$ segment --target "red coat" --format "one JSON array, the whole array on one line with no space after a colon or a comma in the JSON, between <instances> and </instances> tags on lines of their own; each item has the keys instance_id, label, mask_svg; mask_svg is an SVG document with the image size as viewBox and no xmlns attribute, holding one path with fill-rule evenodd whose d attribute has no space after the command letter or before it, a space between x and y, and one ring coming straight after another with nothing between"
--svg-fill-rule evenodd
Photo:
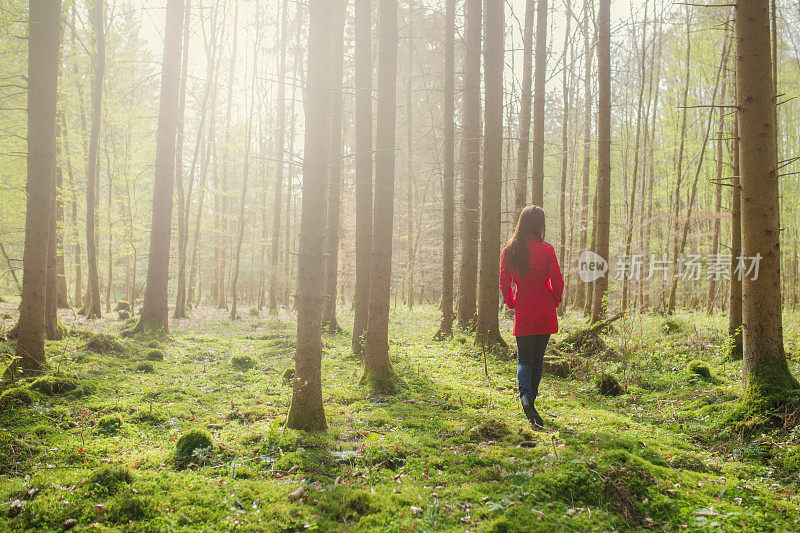
<instances>
[{"instance_id":1,"label":"red coat","mask_svg":"<svg viewBox=\"0 0 800 533\"><path fill-rule=\"evenodd\" d=\"M529 242L531 271L526 274L519 276L512 274L508 262L507 248L504 248L501 258L500 279L500 287L504 301L509 308L515 310L513 335L517 337L536 335L554 334L558 332L557 309L561 303L564 287L564 282L553 246L534 238Z\"/></svg>"}]
</instances>

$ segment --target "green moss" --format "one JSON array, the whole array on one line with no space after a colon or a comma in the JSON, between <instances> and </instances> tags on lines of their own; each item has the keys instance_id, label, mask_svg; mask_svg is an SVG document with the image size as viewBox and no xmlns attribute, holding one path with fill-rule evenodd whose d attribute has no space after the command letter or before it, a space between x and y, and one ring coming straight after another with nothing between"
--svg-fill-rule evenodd
<instances>
[{"instance_id":1,"label":"green moss","mask_svg":"<svg viewBox=\"0 0 800 533\"><path fill-rule=\"evenodd\" d=\"M500 440L511 434L511 431L506 423L502 421L491 419L479 423L479 425L472 429L471 434L473 439L479 441L493 441Z\"/></svg>"},{"instance_id":2,"label":"green moss","mask_svg":"<svg viewBox=\"0 0 800 533\"><path fill-rule=\"evenodd\" d=\"M124 487L114 498L108 506L108 516L111 521L118 524L127 524L130 522L138 522L155 517L157 514L157 507L155 502L151 496L136 493L131 487Z\"/></svg>"},{"instance_id":3,"label":"green moss","mask_svg":"<svg viewBox=\"0 0 800 533\"><path fill-rule=\"evenodd\" d=\"M129 313L132 309L130 302L122 300L118 301L114 309L115 312L125 311Z\"/></svg>"},{"instance_id":4,"label":"green moss","mask_svg":"<svg viewBox=\"0 0 800 533\"><path fill-rule=\"evenodd\" d=\"M4 391L0 397L0 408L20 406L28 406L34 402L34 396L27 387L17 387Z\"/></svg>"},{"instance_id":5,"label":"green moss","mask_svg":"<svg viewBox=\"0 0 800 533\"><path fill-rule=\"evenodd\" d=\"M248 371L252 369L256 366L256 362L251 356L244 354L234 356L231 360L231 365L238 370L244 372Z\"/></svg>"},{"instance_id":6,"label":"green moss","mask_svg":"<svg viewBox=\"0 0 800 533\"><path fill-rule=\"evenodd\" d=\"M62 395L78 389L78 381L73 377L61 372L55 372L39 378L31 384L31 388L46 396L53 396Z\"/></svg>"},{"instance_id":7,"label":"green moss","mask_svg":"<svg viewBox=\"0 0 800 533\"><path fill-rule=\"evenodd\" d=\"M260 316L260 312L258 308L254 307L249 309L249 316L254 317L258 317Z\"/></svg>"},{"instance_id":8,"label":"green moss","mask_svg":"<svg viewBox=\"0 0 800 533\"><path fill-rule=\"evenodd\" d=\"M685 326L684 322L673 317L669 317L661 324L661 331L666 334L675 334L679 333L684 330Z\"/></svg>"},{"instance_id":9,"label":"green moss","mask_svg":"<svg viewBox=\"0 0 800 533\"><path fill-rule=\"evenodd\" d=\"M396 393L401 385L401 381L395 372L391 364L387 362L386 365L379 368L374 368L366 369L360 381L360 385L366 387L375 394L390 395Z\"/></svg>"},{"instance_id":10,"label":"green moss","mask_svg":"<svg viewBox=\"0 0 800 533\"><path fill-rule=\"evenodd\" d=\"M106 493L110 495L116 494L123 486L131 484L134 480L128 467L120 465L105 465L93 471L89 477L84 483L84 486L96 487L101 489Z\"/></svg>"},{"instance_id":11,"label":"green moss","mask_svg":"<svg viewBox=\"0 0 800 533\"><path fill-rule=\"evenodd\" d=\"M686 369L690 376L696 379L699 379L708 383L718 384L722 381L713 374L708 364L699 360L692 360L687 365Z\"/></svg>"},{"instance_id":12,"label":"green moss","mask_svg":"<svg viewBox=\"0 0 800 533\"><path fill-rule=\"evenodd\" d=\"M163 351L159 349L151 349L146 353L145 359L149 361L164 361L165 355Z\"/></svg>"},{"instance_id":13,"label":"green moss","mask_svg":"<svg viewBox=\"0 0 800 533\"><path fill-rule=\"evenodd\" d=\"M155 373L155 368L152 362L147 361L143 361L138 363L136 367L136 371L142 373L147 373L151 374Z\"/></svg>"},{"instance_id":14,"label":"green moss","mask_svg":"<svg viewBox=\"0 0 800 533\"><path fill-rule=\"evenodd\" d=\"M83 350L99 354L110 355L119 355L125 351L125 345L117 338L115 336L103 333L99 333L93 335L87 342Z\"/></svg>"},{"instance_id":15,"label":"green moss","mask_svg":"<svg viewBox=\"0 0 800 533\"><path fill-rule=\"evenodd\" d=\"M202 429L196 428L188 431L177 440L176 447L176 461L180 464L189 464L194 458L195 452L202 449L213 448L213 442L210 434Z\"/></svg>"},{"instance_id":16,"label":"green moss","mask_svg":"<svg viewBox=\"0 0 800 533\"><path fill-rule=\"evenodd\" d=\"M97 423L97 429L101 432L107 434L115 434L121 429L123 425L123 421L119 414L110 414L102 417Z\"/></svg>"},{"instance_id":17,"label":"green moss","mask_svg":"<svg viewBox=\"0 0 800 533\"><path fill-rule=\"evenodd\" d=\"M53 435L56 431L53 427L45 424L41 424L34 427L31 432L36 438L40 440L44 440Z\"/></svg>"},{"instance_id":18,"label":"green moss","mask_svg":"<svg viewBox=\"0 0 800 533\"><path fill-rule=\"evenodd\" d=\"M282 374L283 381L284 385L291 385L294 379L295 373L295 369L291 367L287 368L286 368Z\"/></svg>"},{"instance_id":19,"label":"green moss","mask_svg":"<svg viewBox=\"0 0 800 533\"><path fill-rule=\"evenodd\" d=\"M596 390L603 396L618 396L624 394L625 391L619 382L618 378L612 374L603 372L595 377L594 381Z\"/></svg>"}]
</instances>

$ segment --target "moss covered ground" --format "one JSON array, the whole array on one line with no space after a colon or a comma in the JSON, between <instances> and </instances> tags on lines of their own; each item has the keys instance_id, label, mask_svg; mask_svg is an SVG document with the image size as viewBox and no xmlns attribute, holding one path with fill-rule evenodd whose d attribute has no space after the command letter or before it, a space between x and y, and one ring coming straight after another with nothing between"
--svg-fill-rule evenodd
<instances>
[{"instance_id":1,"label":"moss covered ground","mask_svg":"<svg viewBox=\"0 0 800 533\"><path fill-rule=\"evenodd\" d=\"M778 426L751 419L735 426L724 422L741 397L740 362L724 362L726 319L686 313L678 316L682 328L665 333L663 316L640 316L619 320L603 338L610 349L598 357L574 356L570 379L545 376L538 405L549 431L532 431L517 405L514 361L481 354L463 333L446 342L431 342L439 322L435 307L393 310L390 324L392 365L401 381L393 396L372 396L359 383L364 365L351 355L347 336L325 336L324 395L329 431L325 436L299 433L283 428L290 401L295 329L291 313L250 315L231 322L224 312L200 307L187 319L172 322L170 339L120 338L122 323L112 318L90 322L64 315L64 323L80 333L46 345L52 367L70 386L33 387L25 382L16 394L27 401L0 405L0 530L5 531L303 531L592 531L651 529L670 531L800 531L800 412L787 408ZM593 381L602 372L615 375L626 391L618 396L602 396ZM800 316L786 316L787 353L798 354ZM567 315L556 343L584 324L580 315ZM716 380L708 383L687 368L692 360L706 363ZM163 352L163 360L150 361L153 373L138 369L154 348ZM92 332L113 335L113 342L90 342ZM179 439L197 428L201 431L182 441L180 458L175 455ZM13 354L13 345L0 343L0 354ZM510 324L504 319L503 334L511 342ZM797 373L799 360L791 356L790 367ZM255 364L240 365L244 355Z\"/></svg>"}]
</instances>

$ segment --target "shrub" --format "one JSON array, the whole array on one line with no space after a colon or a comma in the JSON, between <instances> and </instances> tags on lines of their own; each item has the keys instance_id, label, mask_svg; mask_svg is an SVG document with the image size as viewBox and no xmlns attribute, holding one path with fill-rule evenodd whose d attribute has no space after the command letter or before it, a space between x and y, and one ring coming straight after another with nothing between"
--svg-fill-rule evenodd
<instances>
[{"instance_id":1,"label":"shrub","mask_svg":"<svg viewBox=\"0 0 800 533\"><path fill-rule=\"evenodd\" d=\"M47 396L51 396L62 395L78 388L78 383L73 377L61 372L55 372L39 378L31 384L31 388Z\"/></svg>"},{"instance_id":2,"label":"shrub","mask_svg":"<svg viewBox=\"0 0 800 533\"><path fill-rule=\"evenodd\" d=\"M97 425L98 430L104 433L109 434L113 434L117 432L122 428L123 424L122 418L117 414L111 414L102 417L98 422Z\"/></svg>"},{"instance_id":3,"label":"shrub","mask_svg":"<svg viewBox=\"0 0 800 533\"><path fill-rule=\"evenodd\" d=\"M154 365L150 362L141 362L137 365L136 369L138 372L151 374L155 373L155 369Z\"/></svg>"},{"instance_id":4,"label":"shrub","mask_svg":"<svg viewBox=\"0 0 800 533\"><path fill-rule=\"evenodd\" d=\"M17 387L4 391L0 397L0 408L19 406L27 406L33 403L34 397L28 389L23 387Z\"/></svg>"},{"instance_id":5,"label":"shrub","mask_svg":"<svg viewBox=\"0 0 800 533\"><path fill-rule=\"evenodd\" d=\"M211 436L207 431L197 428L190 430L180 437L176 444L176 460L181 464L187 464L192 462L196 450L209 448L213 448L213 442Z\"/></svg>"},{"instance_id":6,"label":"shrub","mask_svg":"<svg viewBox=\"0 0 800 533\"><path fill-rule=\"evenodd\" d=\"M245 372L255 367L256 363L252 357L248 355L236 355L231 360L231 365L235 368L241 371Z\"/></svg>"},{"instance_id":7,"label":"shrub","mask_svg":"<svg viewBox=\"0 0 800 533\"><path fill-rule=\"evenodd\" d=\"M595 377L595 385L599 393L604 396L619 396L625 392L618 379L613 374L603 373Z\"/></svg>"},{"instance_id":8,"label":"shrub","mask_svg":"<svg viewBox=\"0 0 800 533\"><path fill-rule=\"evenodd\" d=\"M126 466L118 465L105 465L93 471L83 485L91 485L101 487L109 494L116 494L122 486L132 483L133 479L130 471Z\"/></svg>"},{"instance_id":9,"label":"shrub","mask_svg":"<svg viewBox=\"0 0 800 533\"><path fill-rule=\"evenodd\" d=\"M164 361L165 355L163 351L159 349L152 349L147 352L145 359L149 361Z\"/></svg>"}]
</instances>

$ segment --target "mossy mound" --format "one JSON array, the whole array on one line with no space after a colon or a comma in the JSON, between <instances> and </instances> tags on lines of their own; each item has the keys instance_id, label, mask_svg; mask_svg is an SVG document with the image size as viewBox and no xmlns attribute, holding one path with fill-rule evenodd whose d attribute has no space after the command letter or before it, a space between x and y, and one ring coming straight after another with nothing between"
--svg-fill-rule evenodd
<instances>
[{"instance_id":1,"label":"mossy mound","mask_svg":"<svg viewBox=\"0 0 800 533\"><path fill-rule=\"evenodd\" d=\"M155 348L148 351L145 357L146 361L164 361L165 355L163 351L159 349Z\"/></svg>"},{"instance_id":2,"label":"mossy mound","mask_svg":"<svg viewBox=\"0 0 800 533\"><path fill-rule=\"evenodd\" d=\"M608 373L602 373L595 377L594 381L597 391L604 396L618 396L624 394L625 390L619 382L618 378L612 374Z\"/></svg>"},{"instance_id":3,"label":"mossy mound","mask_svg":"<svg viewBox=\"0 0 800 533\"><path fill-rule=\"evenodd\" d=\"M122 321L126 321L132 317L128 311L119 311L118 314L118 320Z\"/></svg>"},{"instance_id":4,"label":"mossy mound","mask_svg":"<svg viewBox=\"0 0 800 533\"><path fill-rule=\"evenodd\" d=\"M471 436L473 440L482 441L497 441L511 434L511 430L505 422L498 420L490 419L480 423L480 424L471 430Z\"/></svg>"},{"instance_id":5,"label":"mossy mound","mask_svg":"<svg viewBox=\"0 0 800 533\"><path fill-rule=\"evenodd\" d=\"M252 307L254 308L250 308L249 313L248 311L249 316L254 317L258 317L260 316L260 312L258 308Z\"/></svg>"},{"instance_id":6,"label":"mossy mound","mask_svg":"<svg viewBox=\"0 0 800 533\"><path fill-rule=\"evenodd\" d=\"M97 430L106 434L115 434L123 427L123 421L119 414L110 414L102 417L97 423Z\"/></svg>"},{"instance_id":7,"label":"mossy mound","mask_svg":"<svg viewBox=\"0 0 800 533\"><path fill-rule=\"evenodd\" d=\"M155 373L155 368L152 362L144 361L137 364L136 369L137 372L151 374Z\"/></svg>"},{"instance_id":8,"label":"mossy mound","mask_svg":"<svg viewBox=\"0 0 800 533\"><path fill-rule=\"evenodd\" d=\"M714 376L708 364L699 360L692 360L687 365L686 369L691 378L700 380L709 383L715 384L722 383L720 379Z\"/></svg>"},{"instance_id":9,"label":"mossy mound","mask_svg":"<svg viewBox=\"0 0 800 533\"><path fill-rule=\"evenodd\" d=\"M661 325L661 331L666 334L674 334L682 332L684 330L685 324L681 321L672 317L668 317Z\"/></svg>"},{"instance_id":10,"label":"mossy mound","mask_svg":"<svg viewBox=\"0 0 800 533\"><path fill-rule=\"evenodd\" d=\"M61 372L55 372L37 379L29 386L34 390L46 396L55 396L62 395L78 389L78 381L73 377Z\"/></svg>"},{"instance_id":11,"label":"mossy mound","mask_svg":"<svg viewBox=\"0 0 800 533\"><path fill-rule=\"evenodd\" d=\"M20 463L27 458L25 453L28 448L24 446L15 438L5 431L0 430L0 475L10 474L19 470Z\"/></svg>"},{"instance_id":12,"label":"mossy mound","mask_svg":"<svg viewBox=\"0 0 800 533\"><path fill-rule=\"evenodd\" d=\"M151 496L141 495L135 492L132 488L125 486L108 505L108 516L111 521L121 525L153 518L157 513L157 505Z\"/></svg>"},{"instance_id":13,"label":"mossy mound","mask_svg":"<svg viewBox=\"0 0 800 533\"><path fill-rule=\"evenodd\" d=\"M55 434L56 430L52 427L44 424L41 424L36 426L31 430L31 434L35 436L38 439L43 440Z\"/></svg>"},{"instance_id":14,"label":"mossy mound","mask_svg":"<svg viewBox=\"0 0 800 533\"><path fill-rule=\"evenodd\" d=\"M128 467L120 465L105 465L93 471L92 473L83 484L85 486L92 486L102 488L107 494L115 494L125 485L131 484L134 480Z\"/></svg>"},{"instance_id":15,"label":"mossy mound","mask_svg":"<svg viewBox=\"0 0 800 533\"><path fill-rule=\"evenodd\" d=\"M129 313L132 311L132 307L130 303L130 302L122 300L118 301L114 309L115 312L120 312L124 311Z\"/></svg>"},{"instance_id":16,"label":"mossy mound","mask_svg":"<svg viewBox=\"0 0 800 533\"><path fill-rule=\"evenodd\" d=\"M3 409L7 407L11 408L21 406L30 406L35 400L34 396L27 387L16 387L4 391L0 396L0 409Z\"/></svg>"},{"instance_id":17,"label":"mossy mound","mask_svg":"<svg viewBox=\"0 0 800 533\"><path fill-rule=\"evenodd\" d=\"M211 435L203 429L196 428L188 431L180 437L176 444L176 453L175 457L177 462L182 465L190 463L193 459L197 450L213 448L213 441Z\"/></svg>"},{"instance_id":18,"label":"mossy mound","mask_svg":"<svg viewBox=\"0 0 800 533\"><path fill-rule=\"evenodd\" d=\"M570 360L556 355L546 355L543 361L543 372L550 375L561 378L568 378L572 373L572 364Z\"/></svg>"},{"instance_id":19,"label":"mossy mound","mask_svg":"<svg viewBox=\"0 0 800 533\"><path fill-rule=\"evenodd\" d=\"M115 336L103 333L98 333L91 337L83 348L84 350L99 354L108 354L117 355L122 353L126 350L124 344Z\"/></svg>"},{"instance_id":20,"label":"mossy mound","mask_svg":"<svg viewBox=\"0 0 800 533\"><path fill-rule=\"evenodd\" d=\"M295 372L294 368L289 368L285 369L282 375L284 385L291 385L294 379L295 373Z\"/></svg>"},{"instance_id":21,"label":"mossy mound","mask_svg":"<svg viewBox=\"0 0 800 533\"><path fill-rule=\"evenodd\" d=\"M251 356L244 354L234 356L231 360L231 366L240 371L244 372L248 371L252 369L256 366L256 362Z\"/></svg>"}]
</instances>

